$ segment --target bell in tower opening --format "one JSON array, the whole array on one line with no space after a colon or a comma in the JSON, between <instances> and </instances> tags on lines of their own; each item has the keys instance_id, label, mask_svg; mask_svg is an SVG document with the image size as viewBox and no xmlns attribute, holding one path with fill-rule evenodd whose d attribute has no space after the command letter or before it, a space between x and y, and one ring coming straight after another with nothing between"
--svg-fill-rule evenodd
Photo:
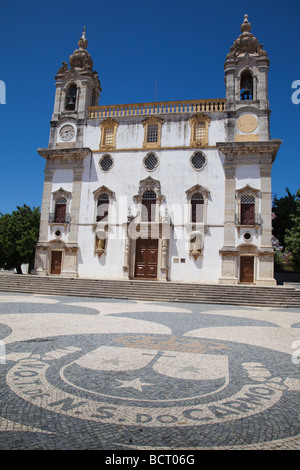
<instances>
[{"instance_id":1,"label":"bell in tower opening","mask_svg":"<svg viewBox=\"0 0 300 470\"><path fill-rule=\"evenodd\" d=\"M253 79L250 71L245 70L241 75L240 94L240 99L243 100L253 100Z\"/></svg>"},{"instance_id":2,"label":"bell in tower opening","mask_svg":"<svg viewBox=\"0 0 300 470\"><path fill-rule=\"evenodd\" d=\"M74 84L69 87L66 98L66 110L75 110L76 96L77 88Z\"/></svg>"}]
</instances>

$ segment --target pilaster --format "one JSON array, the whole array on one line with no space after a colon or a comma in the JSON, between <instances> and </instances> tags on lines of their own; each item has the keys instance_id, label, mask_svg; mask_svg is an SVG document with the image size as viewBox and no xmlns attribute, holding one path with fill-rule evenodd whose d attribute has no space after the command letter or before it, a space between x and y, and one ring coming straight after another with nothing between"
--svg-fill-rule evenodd
<instances>
[{"instance_id":1,"label":"pilaster","mask_svg":"<svg viewBox=\"0 0 300 470\"><path fill-rule=\"evenodd\" d=\"M39 237L39 241L47 241L48 237L48 226L49 226L48 222L50 210L52 190L53 170L46 167L45 172L43 194L41 210L40 228Z\"/></svg>"},{"instance_id":2,"label":"pilaster","mask_svg":"<svg viewBox=\"0 0 300 470\"><path fill-rule=\"evenodd\" d=\"M73 188L72 195L71 216L71 220L69 236L69 243L78 243L78 236L79 214L80 210L81 190L82 183L83 167L73 168Z\"/></svg>"}]
</instances>

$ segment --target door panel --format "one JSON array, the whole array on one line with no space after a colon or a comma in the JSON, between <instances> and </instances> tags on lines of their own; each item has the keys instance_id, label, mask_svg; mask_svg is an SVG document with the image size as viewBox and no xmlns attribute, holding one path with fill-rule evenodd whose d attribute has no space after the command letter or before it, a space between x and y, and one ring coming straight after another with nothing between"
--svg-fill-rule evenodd
<instances>
[{"instance_id":1,"label":"door panel","mask_svg":"<svg viewBox=\"0 0 300 470\"><path fill-rule=\"evenodd\" d=\"M252 203L243 203L241 206L241 221L242 225L254 225L255 219L255 205Z\"/></svg>"},{"instance_id":2,"label":"door panel","mask_svg":"<svg viewBox=\"0 0 300 470\"><path fill-rule=\"evenodd\" d=\"M136 278L146 279L157 278L157 267L158 245L158 240L150 239L142 239L140 238L136 240L136 252L135 275Z\"/></svg>"},{"instance_id":3,"label":"door panel","mask_svg":"<svg viewBox=\"0 0 300 470\"><path fill-rule=\"evenodd\" d=\"M252 256L241 256L240 259L240 282L243 283L253 283L254 281L254 257Z\"/></svg>"},{"instance_id":4,"label":"door panel","mask_svg":"<svg viewBox=\"0 0 300 470\"><path fill-rule=\"evenodd\" d=\"M63 223L65 222L66 214L66 204L56 204L55 211L55 222L58 223Z\"/></svg>"},{"instance_id":5,"label":"door panel","mask_svg":"<svg viewBox=\"0 0 300 470\"><path fill-rule=\"evenodd\" d=\"M58 251L54 251L52 252L51 261L51 274L60 274L61 272L61 266L62 256L62 252Z\"/></svg>"}]
</instances>

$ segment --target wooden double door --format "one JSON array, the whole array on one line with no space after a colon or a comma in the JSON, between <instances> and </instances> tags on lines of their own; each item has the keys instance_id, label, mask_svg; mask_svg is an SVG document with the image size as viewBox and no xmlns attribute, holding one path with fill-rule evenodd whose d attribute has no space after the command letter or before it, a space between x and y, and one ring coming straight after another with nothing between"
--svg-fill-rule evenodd
<instances>
[{"instance_id":1,"label":"wooden double door","mask_svg":"<svg viewBox=\"0 0 300 470\"><path fill-rule=\"evenodd\" d=\"M158 239L144 239L140 238L136 240L136 251L135 268L135 272L134 276L138 279L157 279L157 270L158 248Z\"/></svg>"},{"instance_id":2,"label":"wooden double door","mask_svg":"<svg viewBox=\"0 0 300 470\"><path fill-rule=\"evenodd\" d=\"M62 253L61 251L52 251L51 256L51 274L61 274Z\"/></svg>"},{"instance_id":3,"label":"wooden double door","mask_svg":"<svg viewBox=\"0 0 300 470\"><path fill-rule=\"evenodd\" d=\"M241 256L240 259L240 282L243 283L253 283L254 281L254 256Z\"/></svg>"}]
</instances>

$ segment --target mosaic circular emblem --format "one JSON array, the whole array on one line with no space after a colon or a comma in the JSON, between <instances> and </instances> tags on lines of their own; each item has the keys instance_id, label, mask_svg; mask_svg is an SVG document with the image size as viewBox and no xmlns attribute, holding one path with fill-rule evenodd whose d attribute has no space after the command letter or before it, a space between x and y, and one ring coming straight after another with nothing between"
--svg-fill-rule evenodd
<instances>
[{"instance_id":1,"label":"mosaic circular emblem","mask_svg":"<svg viewBox=\"0 0 300 470\"><path fill-rule=\"evenodd\" d=\"M23 353L7 373L7 383L14 393L28 402L52 412L72 417L101 423L163 427L194 426L232 422L266 412L278 404L286 391L300 391L300 381L291 375L292 369L282 355L270 350L267 356L257 347L196 338L160 335L115 334L111 335L102 335L74 337L74 346L49 348L52 341L41 343L41 350L33 353ZM279 363L285 364L278 375ZM252 359L245 362L245 356Z\"/></svg>"},{"instance_id":2,"label":"mosaic circular emblem","mask_svg":"<svg viewBox=\"0 0 300 470\"><path fill-rule=\"evenodd\" d=\"M258 123L256 116L249 114L243 114L245 115L240 116L237 122L240 130L245 133L250 133L254 131L257 127Z\"/></svg>"}]
</instances>

